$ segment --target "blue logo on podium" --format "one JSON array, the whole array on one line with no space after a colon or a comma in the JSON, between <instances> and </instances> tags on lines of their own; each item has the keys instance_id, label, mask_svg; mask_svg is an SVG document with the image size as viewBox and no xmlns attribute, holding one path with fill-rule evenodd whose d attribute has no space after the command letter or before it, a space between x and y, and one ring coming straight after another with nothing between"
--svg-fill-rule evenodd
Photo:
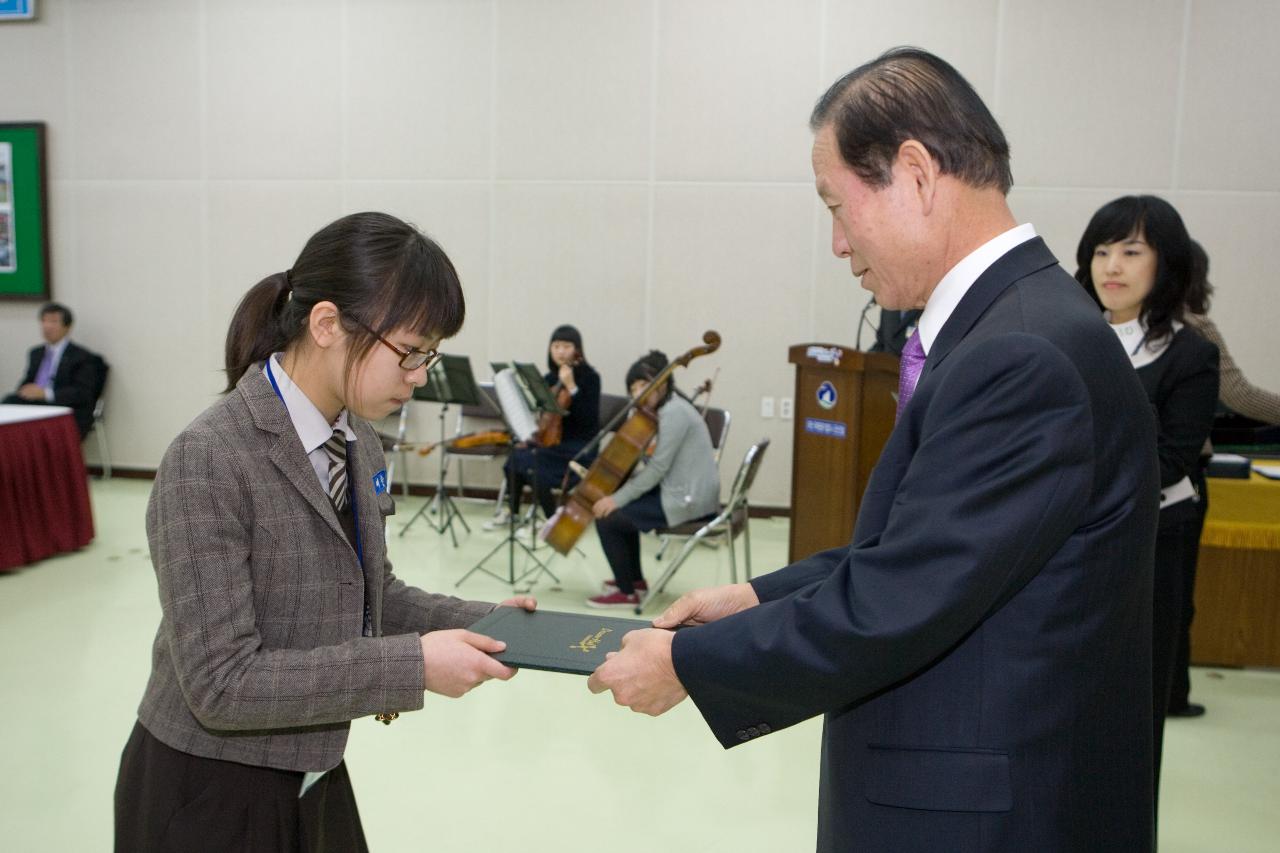
<instances>
[{"instance_id":1,"label":"blue logo on podium","mask_svg":"<svg viewBox=\"0 0 1280 853\"><path fill-rule=\"evenodd\" d=\"M816 395L817 401L820 407L826 410L831 410L836 406L838 397L835 386L829 381L823 381L817 389Z\"/></svg>"}]
</instances>

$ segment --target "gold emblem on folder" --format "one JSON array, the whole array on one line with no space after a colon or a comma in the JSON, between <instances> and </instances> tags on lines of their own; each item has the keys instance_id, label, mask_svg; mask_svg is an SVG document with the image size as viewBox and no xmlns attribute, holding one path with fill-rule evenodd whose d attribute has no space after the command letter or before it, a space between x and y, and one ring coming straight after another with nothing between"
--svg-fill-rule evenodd
<instances>
[{"instance_id":1,"label":"gold emblem on folder","mask_svg":"<svg viewBox=\"0 0 1280 853\"><path fill-rule=\"evenodd\" d=\"M570 650L579 650L586 654L596 650L603 638L605 634L612 632L613 629L607 628L602 628L601 630L592 635L588 635L577 643L570 646Z\"/></svg>"}]
</instances>

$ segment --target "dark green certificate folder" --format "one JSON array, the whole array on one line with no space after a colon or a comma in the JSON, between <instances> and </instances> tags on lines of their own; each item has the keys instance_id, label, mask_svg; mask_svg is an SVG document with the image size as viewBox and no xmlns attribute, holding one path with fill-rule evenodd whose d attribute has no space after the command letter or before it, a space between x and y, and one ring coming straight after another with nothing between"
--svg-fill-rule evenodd
<instances>
[{"instance_id":1,"label":"dark green certificate folder","mask_svg":"<svg viewBox=\"0 0 1280 853\"><path fill-rule=\"evenodd\" d=\"M470 626L470 630L507 642L507 648L493 657L509 666L588 675L605 660L606 653L620 650L622 638L628 631L652 627L648 621L541 610L530 612L514 607L499 607Z\"/></svg>"}]
</instances>

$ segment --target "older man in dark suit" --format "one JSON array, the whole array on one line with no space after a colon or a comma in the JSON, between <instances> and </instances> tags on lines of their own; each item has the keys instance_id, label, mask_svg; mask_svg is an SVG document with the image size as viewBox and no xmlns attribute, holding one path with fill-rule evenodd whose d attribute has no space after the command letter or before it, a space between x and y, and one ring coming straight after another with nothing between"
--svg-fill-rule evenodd
<instances>
[{"instance_id":1,"label":"older man in dark suit","mask_svg":"<svg viewBox=\"0 0 1280 853\"><path fill-rule=\"evenodd\" d=\"M1005 201L1011 181L1005 137L978 95L950 65L923 51L900 48L842 77L819 101L812 118L817 191L833 216L833 249L886 309L923 309L917 331L904 347L898 421L864 495L851 546L818 554L752 582L693 593L677 601L655 624L698 624L692 631L638 631L592 676L591 686L640 711L659 714L689 695L725 747L755 739L820 713L825 714L818 833L820 851L1138 851L1151 849L1153 828L1149 677L1152 563L1158 492L1154 424L1135 374L1095 308L1028 225L1017 225Z\"/></svg>"},{"instance_id":2,"label":"older man in dark suit","mask_svg":"<svg viewBox=\"0 0 1280 853\"><path fill-rule=\"evenodd\" d=\"M41 330L45 343L32 348L28 355L28 366L17 391L0 401L9 404L38 404L66 406L72 408L82 439L92 427L94 406L105 381L106 365L100 357L69 340L73 317L69 309L57 303L47 303L40 310Z\"/></svg>"}]
</instances>

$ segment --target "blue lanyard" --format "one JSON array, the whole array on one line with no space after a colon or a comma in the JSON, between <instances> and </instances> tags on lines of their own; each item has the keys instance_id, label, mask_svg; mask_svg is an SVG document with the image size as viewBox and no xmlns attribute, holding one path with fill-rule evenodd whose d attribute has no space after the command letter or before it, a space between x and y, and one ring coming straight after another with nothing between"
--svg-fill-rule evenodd
<instances>
[{"instance_id":1,"label":"blue lanyard","mask_svg":"<svg viewBox=\"0 0 1280 853\"><path fill-rule=\"evenodd\" d=\"M359 522L354 487L355 478L351 475L350 466L348 462L348 481L349 503L352 510L354 531L356 540L355 547L358 559L363 570L364 566ZM274 391L288 412L287 404L284 399L273 373L271 365L272 357L268 356L266 360L265 372Z\"/></svg>"}]
</instances>

